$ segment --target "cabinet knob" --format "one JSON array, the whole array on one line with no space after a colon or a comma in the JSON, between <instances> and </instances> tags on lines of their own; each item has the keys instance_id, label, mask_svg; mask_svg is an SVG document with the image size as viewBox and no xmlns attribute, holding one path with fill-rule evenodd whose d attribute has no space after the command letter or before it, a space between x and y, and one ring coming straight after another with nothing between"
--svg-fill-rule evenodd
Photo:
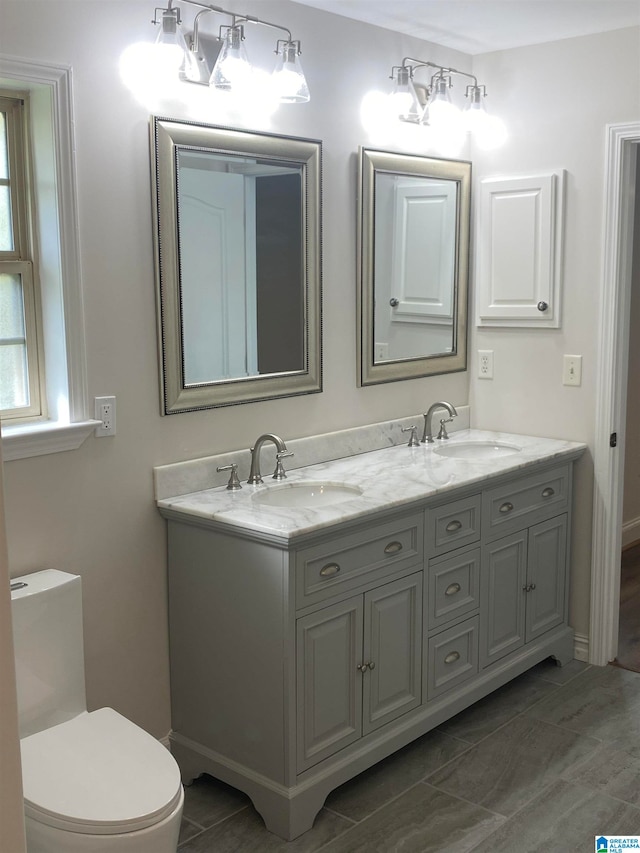
<instances>
[{"instance_id":1,"label":"cabinet knob","mask_svg":"<svg viewBox=\"0 0 640 853\"><path fill-rule=\"evenodd\" d=\"M546 487L541 493L543 498L547 498L552 496L555 494L555 490L551 487Z\"/></svg>"},{"instance_id":2,"label":"cabinet knob","mask_svg":"<svg viewBox=\"0 0 640 853\"><path fill-rule=\"evenodd\" d=\"M499 512L503 514L505 514L511 512L514 508L513 504L510 502L504 502L499 508Z\"/></svg>"},{"instance_id":3,"label":"cabinet knob","mask_svg":"<svg viewBox=\"0 0 640 853\"><path fill-rule=\"evenodd\" d=\"M397 298L393 297L389 300L389 305L394 308L398 306L399 305L399 301Z\"/></svg>"},{"instance_id":4,"label":"cabinet knob","mask_svg":"<svg viewBox=\"0 0 640 853\"><path fill-rule=\"evenodd\" d=\"M359 672L364 673L368 670L372 670L375 669L375 662L371 661L357 665L356 668Z\"/></svg>"},{"instance_id":5,"label":"cabinet knob","mask_svg":"<svg viewBox=\"0 0 640 853\"><path fill-rule=\"evenodd\" d=\"M453 651L448 653L444 659L445 664L449 665L454 663L460 659L460 653L457 651Z\"/></svg>"},{"instance_id":6,"label":"cabinet knob","mask_svg":"<svg viewBox=\"0 0 640 853\"><path fill-rule=\"evenodd\" d=\"M449 585L446 589L444 594L447 596L451 596L456 594L461 591L461 586L458 582L454 582Z\"/></svg>"},{"instance_id":7,"label":"cabinet knob","mask_svg":"<svg viewBox=\"0 0 640 853\"><path fill-rule=\"evenodd\" d=\"M332 577L336 575L340 572L341 568L339 564L335 563L329 563L324 566L319 572L322 577Z\"/></svg>"},{"instance_id":8,"label":"cabinet knob","mask_svg":"<svg viewBox=\"0 0 640 853\"><path fill-rule=\"evenodd\" d=\"M548 308L549 306L547 302L543 301L539 301L537 304L537 309L541 312L545 312Z\"/></svg>"},{"instance_id":9,"label":"cabinet knob","mask_svg":"<svg viewBox=\"0 0 640 853\"><path fill-rule=\"evenodd\" d=\"M458 531L462 528L462 522L456 519L451 521L447 524L445 528L446 532L451 533Z\"/></svg>"},{"instance_id":10,"label":"cabinet knob","mask_svg":"<svg viewBox=\"0 0 640 853\"><path fill-rule=\"evenodd\" d=\"M402 542L397 541L391 541L386 545L384 549L384 553L388 555L394 554L400 552L403 548Z\"/></svg>"}]
</instances>

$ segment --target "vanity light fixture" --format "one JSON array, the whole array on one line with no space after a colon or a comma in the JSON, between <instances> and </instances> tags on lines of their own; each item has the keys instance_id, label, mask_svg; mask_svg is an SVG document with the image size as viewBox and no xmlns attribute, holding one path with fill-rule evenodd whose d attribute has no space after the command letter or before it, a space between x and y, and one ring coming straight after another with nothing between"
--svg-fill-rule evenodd
<instances>
[{"instance_id":1,"label":"vanity light fixture","mask_svg":"<svg viewBox=\"0 0 640 853\"><path fill-rule=\"evenodd\" d=\"M429 126L439 130L461 130L473 132L486 142L490 136L496 141L505 135L502 123L488 114L485 106L486 88L479 83L475 75L453 68L405 56L400 66L394 66L391 72L394 88L391 94L394 111L400 120ZM453 75L461 75L473 81L466 87L465 95L467 102L462 112L453 102L450 93ZM423 68L434 69L426 84L415 83L415 72Z\"/></svg>"},{"instance_id":2,"label":"vanity light fixture","mask_svg":"<svg viewBox=\"0 0 640 853\"><path fill-rule=\"evenodd\" d=\"M183 32L180 8L173 5L173 0L167 0L167 8L156 8L153 23L161 27L155 43L160 60L168 70L171 65L182 80L194 83L205 83L216 89L241 94L251 88L255 73L249 61L244 44L246 24L254 24L279 30L286 34L288 38L278 39L274 53L278 56L271 78L272 88L278 100L285 103L302 103L310 100L309 91L299 58L301 52L299 40L294 40L289 28L248 15L231 12L220 7L189 0L180 0L199 9L194 18L193 31L189 39ZM204 61L200 53L199 35L200 17L209 13L217 13L231 18L231 24L220 25L217 39L222 45L210 75L206 68L204 80L201 67Z\"/></svg>"}]
</instances>

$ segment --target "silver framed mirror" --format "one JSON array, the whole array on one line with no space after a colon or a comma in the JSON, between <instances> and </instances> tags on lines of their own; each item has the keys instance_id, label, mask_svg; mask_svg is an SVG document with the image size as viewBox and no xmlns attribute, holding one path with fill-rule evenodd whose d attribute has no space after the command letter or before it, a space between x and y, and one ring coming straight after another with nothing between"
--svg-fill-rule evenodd
<instances>
[{"instance_id":1,"label":"silver framed mirror","mask_svg":"<svg viewBox=\"0 0 640 853\"><path fill-rule=\"evenodd\" d=\"M471 164L466 161L456 161L382 151L361 147L359 153L358 234L358 385L362 386L466 370L467 303L470 218Z\"/></svg>"},{"instance_id":2,"label":"silver framed mirror","mask_svg":"<svg viewBox=\"0 0 640 853\"><path fill-rule=\"evenodd\" d=\"M162 415L322 391L321 322L321 142L155 117L151 121L153 207L156 268L156 294L161 385Z\"/></svg>"}]
</instances>

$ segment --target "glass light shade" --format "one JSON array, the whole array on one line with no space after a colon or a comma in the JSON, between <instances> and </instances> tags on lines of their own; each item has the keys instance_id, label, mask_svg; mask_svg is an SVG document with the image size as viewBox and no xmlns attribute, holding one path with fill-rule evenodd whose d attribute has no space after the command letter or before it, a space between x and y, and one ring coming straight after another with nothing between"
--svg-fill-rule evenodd
<instances>
[{"instance_id":1,"label":"glass light shade","mask_svg":"<svg viewBox=\"0 0 640 853\"><path fill-rule=\"evenodd\" d=\"M250 64L244 47L242 27L229 27L224 42L213 69L210 79L210 85L221 90L238 92L246 89L250 86L252 75L252 68Z\"/></svg>"},{"instance_id":2,"label":"glass light shade","mask_svg":"<svg viewBox=\"0 0 640 853\"><path fill-rule=\"evenodd\" d=\"M460 124L461 119L460 110L452 103L448 88L447 78L441 77L436 79L432 96L428 103L425 117L428 117L428 124L434 128L452 127Z\"/></svg>"},{"instance_id":3,"label":"glass light shade","mask_svg":"<svg viewBox=\"0 0 640 853\"><path fill-rule=\"evenodd\" d=\"M282 47L278 52L278 56L272 78L276 95L282 103L301 103L310 101L310 95L305 76L302 69L298 53L298 46L296 42L291 41L282 43Z\"/></svg>"},{"instance_id":4,"label":"glass light shade","mask_svg":"<svg viewBox=\"0 0 640 853\"><path fill-rule=\"evenodd\" d=\"M486 125L489 118L485 105L483 87L475 86L469 86L467 89L467 102L463 111L463 120L465 129L470 132L481 132Z\"/></svg>"},{"instance_id":5,"label":"glass light shade","mask_svg":"<svg viewBox=\"0 0 640 853\"><path fill-rule=\"evenodd\" d=\"M396 83L393 91L390 96L392 105L392 113L398 116L401 120L418 122L422 114L422 109L408 68L403 66L397 69Z\"/></svg>"},{"instance_id":6,"label":"glass light shade","mask_svg":"<svg viewBox=\"0 0 640 853\"><path fill-rule=\"evenodd\" d=\"M157 69L167 73L176 74L186 62L188 57L188 48L178 20L178 9L171 8L162 11L160 30L156 39L154 52Z\"/></svg>"}]
</instances>

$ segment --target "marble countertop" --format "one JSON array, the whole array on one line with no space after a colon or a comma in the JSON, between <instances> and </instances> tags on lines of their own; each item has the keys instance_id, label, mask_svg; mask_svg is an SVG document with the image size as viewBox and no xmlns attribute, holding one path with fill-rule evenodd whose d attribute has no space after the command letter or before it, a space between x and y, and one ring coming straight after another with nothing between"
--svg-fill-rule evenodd
<instances>
[{"instance_id":1,"label":"marble countertop","mask_svg":"<svg viewBox=\"0 0 640 853\"><path fill-rule=\"evenodd\" d=\"M488 480L543 462L578 457L587 446L582 443L481 430L462 430L452 434L446 446L472 441L510 444L522 448L517 452L487 460L466 460L441 456L436 451L438 444L410 448L405 444L311 465L290 471L285 481L275 481L267 474L263 485L251 486L243 482L241 491L229 491L223 486L157 500L157 505L163 516L239 533L239 529L249 536L283 543L321 531L328 526L358 520L377 512L400 509L413 503L477 483L484 487ZM342 496L339 503L322 506L271 506L259 502L259 496L270 490L297 484L320 483L345 484L360 490L360 494Z\"/></svg>"}]
</instances>

